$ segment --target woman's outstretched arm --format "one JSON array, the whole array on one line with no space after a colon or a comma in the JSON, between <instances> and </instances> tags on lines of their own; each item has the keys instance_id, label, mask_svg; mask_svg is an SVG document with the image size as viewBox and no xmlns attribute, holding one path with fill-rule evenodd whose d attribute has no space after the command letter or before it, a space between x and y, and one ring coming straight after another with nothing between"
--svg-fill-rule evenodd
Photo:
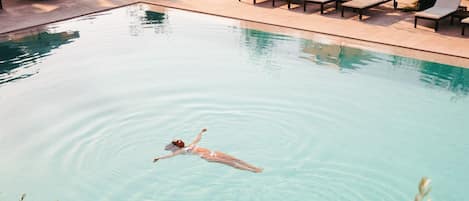
<instances>
[{"instance_id":1,"label":"woman's outstretched arm","mask_svg":"<svg viewBox=\"0 0 469 201\"><path fill-rule=\"evenodd\" d=\"M170 154L163 156L155 158L154 159L153 161L154 163L161 159L164 159L172 157L180 154L184 152L184 149L179 149L181 150L178 150Z\"/></svg>"},{"instance_id":2,"label":"woman's outstretched arm","mask_svg":"<svg viewBox=\"0 0 469 201\"><path fill-rule=\"evenodd\" d=\"M201 140L203 133L207 131L207 129L205 128L200 131L202 132L200 132L189 146L192 145L196 144Z\"/></svg>"}]
</instances>

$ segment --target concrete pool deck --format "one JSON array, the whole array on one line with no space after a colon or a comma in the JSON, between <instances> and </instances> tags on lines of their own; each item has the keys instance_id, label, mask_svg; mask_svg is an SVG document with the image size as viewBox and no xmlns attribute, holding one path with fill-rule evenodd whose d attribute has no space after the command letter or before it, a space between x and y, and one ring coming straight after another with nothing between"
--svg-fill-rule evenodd
<instances>
[{"instance_id":1,"label":"concrete pool deck","mask_svg":"<svg viewBox=\"0 0 469 201\"><path fill-rule=\"evenodd\" d=\"M413 28L413 13L393 10L391 2L365 12L363 21L358 21L358 14L346 10L344 18L340 17L340 13L335 10L333 4L326 6L325 15L319 15L319 5L309 5L307 11L303 13L303 7L294 4L291 10L288 10L286 3L279 0L275 8L271 6L271 1L258 0L256 5L252 5L252 0L243 0L239 2L235 0L148 0L144 1L130 0L83 0L79 1L69 0L53 0L45 1L23 0L3 0L4 10L0 11L0 33L8 33L17 30L95 12L139 2L205 13L272 25L276 25L282 28L291 28L302 31L319 33L356 40L376 43L376 46L390 45L397 48L398 54L405 55L414 53L400 53L400 51L413 52L405 48L423 51L427 54L435 52L436 61L462 66L469 67L469 36L460 36L461 26L457 21L454 25L450 25L449 18L440 23L440 29L436 34L433 30L433 22L421 20L417 29ZM400 7L404 4L410 0L400 0ZM463 0L463 5L469 5L469 0Z\"/></svg>"}]
</instances>

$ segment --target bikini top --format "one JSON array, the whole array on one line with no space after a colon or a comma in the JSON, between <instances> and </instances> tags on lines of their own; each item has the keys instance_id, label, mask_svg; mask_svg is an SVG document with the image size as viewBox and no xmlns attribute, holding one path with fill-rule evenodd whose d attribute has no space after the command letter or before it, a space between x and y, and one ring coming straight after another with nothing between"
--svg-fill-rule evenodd
<instances>
[{"instance_id":1,"label":"bikini top","mask_svg":"<svg viewBox=\"0 0 469 201\"><path fill-rule=\"evenodd\" d=\"M198 148L197 147L194 143L194 145L186 146L188 147L183 148L186 154L190 154L194 152L192 151Z\"/></svg>"}]
</instances>

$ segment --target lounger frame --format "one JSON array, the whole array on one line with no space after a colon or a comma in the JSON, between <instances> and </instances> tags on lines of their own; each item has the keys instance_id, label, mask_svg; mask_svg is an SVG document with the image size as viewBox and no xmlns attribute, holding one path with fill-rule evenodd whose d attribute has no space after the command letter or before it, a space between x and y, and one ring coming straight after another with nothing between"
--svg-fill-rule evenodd
<instances>
[{"instance_id":1,"label":"lounger frame","mask_svg":"<svg viewBox=\"0 0 469 201\"><path fill-rule=\"evenodd\" d=\"M321 8L320 12L322 13L320 14L324 14L324 5L332 2L336 2L336 9L338 9L338 5L341 0L330 0L323 2L319 2L311 0L303 0L304 13L305 11L306 13L306 9L307 3L309 3L320 4ZM288 9L291 9L292 0L284 0L282 1L287 1L288 5ZM272 4L273 8L275 5L275 1L277 0L272 0Z\"/></svg>"},{"instance_id":2,"label":"lounger frame","mask_svg":"<svg viewBox=\"0 0 469 201\"><path fill-rule=\"evenodd\" d=\"M288 9L292 8L291 7L291 1L293 0L283 0L281 1L286 1L288 4ZM275 1L277 0L272 0L272 7L276 6L275 5Z\"/></svg>"},{"instance_id":3,"label":"lounger frame","mask_svg":"<svg viewBox=\"0 0 469 201\"><path fill-rule=\"evenodd\" d=\"M397 4L396 0L387 0L385 1L384 1L369 5L369 6L362 8L358 8L350 7L342 5L341 13L341 17L344 17L344 12L345 8L350 8L356 10L358 10L359 18L361 21L362 19L363 11L382 4L386 3L390 1L393 1L393 5L394 9L397 9Z\"/></svg>"},{"instance_id":4,"label":"lounger frame","mask_svg":"<svg viewBox=\"0 0 469 201\"><path fill-rule=\"evenodd\" d=\"M444 19L445 18L449 16L451 16L451 22L449 23L453 24L453 19L457 17L453 15L459 11L467 11L467 7L465 6L459 6L458 9L452 12L437 19L433 18L429 18L420 16L415 16L414 21L414 28L417 28L417 23L418 19L423 19L428 20L435 21L435 24L434 31L437 32L439 27L439 21ZM463 28L463 36L464 34L464 26ZM459 18L461 18L460 16Z\"/></svg>"},{"instance_id":5,"label":"lounger frame","mask_svg":"<svg viewBox=\"0 0 469 201\"><path fill-rule=\"evenodd\" d=\"M330 0L323 2L319 2L311 0L303 0L304 12L306 12L306 7L307 3L309 3L320 4L321 8L321 10L320 11L322 15L324 12L324 5L332 2L336 2L336 9L338 9L339 3L344 0ZM281 1L286 1L288 4L288 9L291 9L292 0L283 0ZM272 0L272 7L276 6L275 5L275 1L277 0ZM256 4L256 0L253 0L253 4ZM240 1L242 0L237 0Z\"/></svg>"},{"instance_id":6,"label":"lounger frame","mask_svg":"<svg viewBox=\"0 0 469 201\"><path fill-rule=\"evenodd\" d=\"M282 0L285 1L288 3L288 9L292 8L291 7L291 0ZM276 6L275 5L275 1L277 0L272 0L272 7ZM256 0L253 0L253 4L256 4ZM242 0L237 0L240 1Z\"/></svg>"},{"instance_id":7,"label":"lounger frame","mask_svg":"<svg viewBox=\"0 0 469 201\"><path fill-rule=\"evenodd\" d=\"M422 19L434 21L435 23L434 31L437 32L439 27L439 21L447 17L452 15L452 14L457 11L453 11L455 12L452 12L437 19L433 18L424 17L420 16L415 16L414 21L414 28L417 28L417 23L418 19Z\"/></svg>"},{"instance_id":8,"label":"lounger frame","mask_svg":"<svg viewBox=\"0 0 469 201\"><path fill-rule=\"evenodd\" d=\"M311 0L303 0L304 12L306 12L307 7L307 3L320 4L320 13L323 14L324 14L324 5L329 3L334 2L336 3L336 10L338 9L339 3L342 0L329 0L322 2L315 1Z\"/></svg>"},{"instance_id":9,"label":"lounger frame","mask_svg":"<svg viewBox=\"0 0 469 201\"><path fill-rule=\"evenodd\" d=\"M467 25L468 27L468 23L462 22L461 21L462 29L461 35L465 35L465 29Z\"/></svg>"},{"instance_id":10,"label":"lounger frame","mask_svg":"<svg viewBox=\"0 0 469 201\"><path fill-rule=\"evenodd\" d=\"M288 6L289 10L291 6L290 3L291 5L291 0L286 0L288 2ZM272 0L272 7L276 6L275 5L275 0ZM253 4L255 5L256 4L256 0L253 0ZM242 0L238 0L239 2Z\"/></svg>"}]
</instances>

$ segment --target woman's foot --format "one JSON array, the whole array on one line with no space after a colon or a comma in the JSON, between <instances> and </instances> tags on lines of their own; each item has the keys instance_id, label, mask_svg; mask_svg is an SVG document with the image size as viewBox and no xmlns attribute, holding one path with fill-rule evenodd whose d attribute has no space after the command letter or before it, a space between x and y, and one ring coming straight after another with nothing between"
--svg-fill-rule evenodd
<instances>
[{"instance_id":1,"label":"woman's foot","mask_svg":"<svg viewBox=\"0 0 469 201\"><path fill-rule=\"evenodd\" d=\"M263 170L263 168L256 168L251 170L253 171L251 172L257 173L261 173Z\"/></svg>"}]
</instances>

